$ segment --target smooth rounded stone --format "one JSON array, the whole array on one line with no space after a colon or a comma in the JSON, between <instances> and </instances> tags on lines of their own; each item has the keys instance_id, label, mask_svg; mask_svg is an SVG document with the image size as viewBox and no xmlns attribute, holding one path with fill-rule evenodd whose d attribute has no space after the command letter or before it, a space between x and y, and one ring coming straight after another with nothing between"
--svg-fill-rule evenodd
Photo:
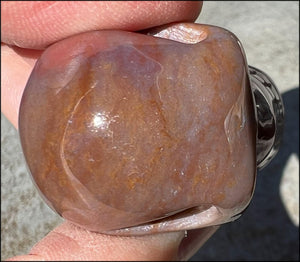
<instances>
[{"instance_id":1,"label":"smooth rounded stone","mask_svg":"<svg viewBox=\"0 0 300 262\"><path fill-rule=\"evenodd\" d=\"M26 160L34 181L46 202L64 218L88 230L111 234L132 235L197 228L229 222L237 218L250 202L255 185L256 169L256 157L255 148L256 126L252 94L250 89L247 63L237 37L223 28L185 23L173 25L166 29L145 34L111 30L89 32L71 37L54 44L47 49L38 61L29 79L21 102L19 124L21 142Z\"/></svg>"}]
</instances>

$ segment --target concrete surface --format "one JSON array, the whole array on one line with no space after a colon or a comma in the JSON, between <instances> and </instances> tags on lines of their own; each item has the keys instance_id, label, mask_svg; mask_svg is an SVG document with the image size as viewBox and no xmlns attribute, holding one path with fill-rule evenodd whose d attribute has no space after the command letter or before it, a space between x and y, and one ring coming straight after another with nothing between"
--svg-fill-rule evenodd
<instances>
[{"instance_id":1,"label":"concrete surface","mask_svg":"<svg viewBox=\"0 0 300 262\"><path fill-rule=\"evenodd\" d=\"M266 1L243 2L233 1L204 2L203 10L197 22L217 25L228 29L237 35L244 47L248 59L248 63L268 73L277 85L283 97L286 115L284 136L280 151L270 165L258 173L256 189L252 202L239 220L222 226L217 232L198 252L191 260L224 261L240 260L245 261L299 261L299 110L299 1L284 1L280 2ZM1 115L1 241L1 261L15 255L27 253L31 246L62 221L57 215L44 204L33 186L24 162L19 142L18 134L5 117Z\"/></svg>"}]
</instances>

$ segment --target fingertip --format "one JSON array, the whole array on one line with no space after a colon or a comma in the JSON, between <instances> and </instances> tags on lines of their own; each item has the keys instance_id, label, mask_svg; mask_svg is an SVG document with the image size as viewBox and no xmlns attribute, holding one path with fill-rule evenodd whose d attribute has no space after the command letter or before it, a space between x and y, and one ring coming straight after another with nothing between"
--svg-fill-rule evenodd
<instances>
[{"instance_id":1,"label":"fingertip","mask_svg":"<svg viewBox=\"0 0 300 262\"><path fill-rule=\"evenodd\" d=\"M142 236L115 236L102 234L88 231L78 227L66 221L49 234L32 248L29 255L20 256L9 259L8 261L32 261L36 260L57 261L67 260L70 261L76 260L91 261L172 261L177 259L177 254L178 248L184 236L184 231L162 233Z\"/></svg>"},{"instance_id":2,"label":"fingertip","mask_svg":"<svg viewBox=\"0 0 300 262\"><path fill-rule=\"evenodd\" d=\"M219 226L215 226L193 230L189 230L185 237L184 231L162 233L135 237L135 236L130 237L114 236L90 232L80 228L68 222L67 221L50 233L40 242L35 245L31 250L31 254L13 257L6 261L59 261L66 260L71 261L75 260L94 261L179 261L186 261L191 258L204 243L215 233Z\"/></svg>"},{"instance_id":3,"label":"fingertip","mask_svg":"<svg viewBox=\"0 0 300 262\"><path fill-rule=\"evenodd\" d=\"M118 29L130 31L136 31L174 22L193 21L198 17L202 7L202 1L137 1L105 2L100 1L92 2L86 1L62 2L58 1L54 2L47 1L34 3L29 1L21 4L16 2L5 2L2 4L1 17L2 26L1 37L3 42L25 48L29 48L42 49L53 43L69 36L83 32L94 30L109 29Z\"/></svg>"},{"instance_id":4,"label":"fingertip","mask_svg":"<svg viewBox=\"0 0 300 262\"><path fill-rule=\"evenodd\" d=\"M1 111L14 126L18 129L18 113L22 95L28 79L33 68L36 59L32 56L24 60L24 53L22 57L18 52L18 51L11 47L6 45L2 45L1 48ZM40 55L41 51L37 51L36 56Z\"/></svg>"}]
</instances>

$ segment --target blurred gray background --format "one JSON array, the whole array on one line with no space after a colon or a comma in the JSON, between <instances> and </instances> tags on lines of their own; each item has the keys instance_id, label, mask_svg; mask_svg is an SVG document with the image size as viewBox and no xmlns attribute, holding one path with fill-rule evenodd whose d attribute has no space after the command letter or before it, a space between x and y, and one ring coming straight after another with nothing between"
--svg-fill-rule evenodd
<instances>
[{"instance_id":1,"label":"blurred gray background","mask_svg":"<svg viewBox=\"0 0 300 262\"><path fill-rule=\"evenodd\" d=\"M210 1L204 3L202 11L196 22L221 26L233 32L243 44L249 64L254 66L266 72L276 83L283 97L285 108L285 131L280 151L271 164L258 173L256 189L252 202L239 220L223 225L190 260L225 261L239 260L244 261L299 261L299 110L299 1L244 1ZM1 241L1 260L28 252L35 243L63 220L44 204L33 186L25 165L19 142L18 133L2 114L1 117Z\"/></svg>"}]
</instances>

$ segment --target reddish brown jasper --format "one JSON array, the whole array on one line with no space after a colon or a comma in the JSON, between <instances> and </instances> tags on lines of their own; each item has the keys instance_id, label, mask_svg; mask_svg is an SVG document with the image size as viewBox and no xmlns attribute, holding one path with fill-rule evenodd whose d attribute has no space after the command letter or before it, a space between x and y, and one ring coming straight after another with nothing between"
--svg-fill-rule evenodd
<instances>
[{"instance_id":1,"label":"reddish brown jasper","mask_svg":"<svg viewBox=\"0 0 300 262\"><path fill-rule=\"evenodd\" d=\"M255 145L256 128L251 91L249 85L247 64L238 41L234 35L221 28L203 25L180 24L173 26L170 34L157 33L157 37L135 33L109 30L89 32L71 37L49 47L38 61L29 79L21 101L19 124L21 141L25 157L35 183L50 206L66 219L89 230L100 232L124 234L139 234L195 228L227 222L246 208L251 198L255 182L256 168ZM172 38L178 32L177 41L162 38Z\"/></svg>"}]
</instances>

